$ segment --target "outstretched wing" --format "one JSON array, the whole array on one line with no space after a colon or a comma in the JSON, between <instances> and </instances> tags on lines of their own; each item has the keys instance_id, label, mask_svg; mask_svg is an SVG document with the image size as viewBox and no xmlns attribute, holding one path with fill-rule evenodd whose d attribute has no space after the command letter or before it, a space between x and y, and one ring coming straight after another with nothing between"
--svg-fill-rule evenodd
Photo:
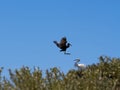
<instances>
[{"instance_id":1,"label":"outstretched wing","mask_svg":"<svg viewBox=\"0 0 120 90\"><path fill-rule=\"evenodd\" d=\"M55 43L57 47L59 47L59 43L57 41L53 41L53 43Z\"/></svg>"},{"instance_id":2,"label":"outstretched wing","mask_svg":"<svg viewBox=\"0 0 120 90\"><path fill-rule=\"evenodd\" d=\"M66 37L63 37L60 42L60 46L62 47L66 46L67 41Z\"/></svg>"}]
</instances>

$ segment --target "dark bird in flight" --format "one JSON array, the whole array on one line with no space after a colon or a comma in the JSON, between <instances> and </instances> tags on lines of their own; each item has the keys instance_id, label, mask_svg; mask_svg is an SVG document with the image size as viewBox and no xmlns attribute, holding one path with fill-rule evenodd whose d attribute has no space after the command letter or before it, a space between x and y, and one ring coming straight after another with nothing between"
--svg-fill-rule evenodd
<instances>
[{"instance_id":1,"label":"dark bird in flight","mask_svg":"<svg viewBox=\"0 0 120 90\"><path fill-rule=\"evenodd\" d=\"M65 55L66 54L70 54L71 53L66 53L67 48L68 48L72 45L69 43L67 43L67 41L66 37L63 37L59 43L57 41L53 41L56 45L57 47L61 49L60 52L63 51Z\"/></svg>"}]
</instances>

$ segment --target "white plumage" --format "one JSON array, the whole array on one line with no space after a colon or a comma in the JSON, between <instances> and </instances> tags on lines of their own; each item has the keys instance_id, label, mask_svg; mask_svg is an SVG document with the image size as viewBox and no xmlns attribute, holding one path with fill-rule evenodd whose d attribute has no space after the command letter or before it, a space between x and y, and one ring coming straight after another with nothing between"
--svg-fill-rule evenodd
<instances>
[{"instance_id":1,"label":"white plumage","mask_svg":"<svg viewBox=\"0 0 120 90\"><path fill-rule=\"evenodd\" d=\"M74 66L78 68L78 70L83 70L87 67L86 66L85 64L80 64L79 61L80 63L80 59L76 59L74 60L75 62Z\"/></svg>"}]
</instances>

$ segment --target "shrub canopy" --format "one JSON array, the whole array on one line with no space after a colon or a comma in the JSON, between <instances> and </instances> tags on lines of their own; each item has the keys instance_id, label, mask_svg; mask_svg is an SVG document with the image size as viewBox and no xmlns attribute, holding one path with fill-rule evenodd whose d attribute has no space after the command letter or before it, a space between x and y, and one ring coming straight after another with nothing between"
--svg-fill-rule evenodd
<instances>
[{"instance_id":1,"label":"shrub canopy","mask_svg":"<svg viewBox=\"0 0 120 90\"><path fill-rule=\"evenodd\" d=\"M110 58L106 56L105 57L101 56L100 55L99 62L100 63L89 65L85 68L87 69L81 70L74 70L76 69L69 70L67 74L65 74L56 67L52 68L51 67L48 71L47 69L46 72L45 76L43 76L42 70L39 69L39 67L35 68L32 70L28 67L23 67L18 70L19 69L17 69L13 71L10 68L9 71L10 79L6 79L5 76L3 76L1 75L3 70L2 66L0 69L0 90L120 90L120 58Z\"/></svg>"}]
</instances>

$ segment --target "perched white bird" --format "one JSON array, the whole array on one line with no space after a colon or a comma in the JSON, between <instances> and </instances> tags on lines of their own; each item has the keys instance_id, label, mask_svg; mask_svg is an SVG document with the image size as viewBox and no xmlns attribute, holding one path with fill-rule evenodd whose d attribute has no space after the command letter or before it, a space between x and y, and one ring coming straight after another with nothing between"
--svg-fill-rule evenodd
<instances>
[{"instance_id":1,"label":"perched white bird","mask_svg":"<svg viewBox=\"0 0 120 90\"><path fill-rule=\"evenodd\" d=\"M78 68L78 70L84 70L86 67L86 65L84 64L77 63L80 62L80 59L76 59L74 60L75 62L74 66Z\"/></svg>"}]
</instances>

